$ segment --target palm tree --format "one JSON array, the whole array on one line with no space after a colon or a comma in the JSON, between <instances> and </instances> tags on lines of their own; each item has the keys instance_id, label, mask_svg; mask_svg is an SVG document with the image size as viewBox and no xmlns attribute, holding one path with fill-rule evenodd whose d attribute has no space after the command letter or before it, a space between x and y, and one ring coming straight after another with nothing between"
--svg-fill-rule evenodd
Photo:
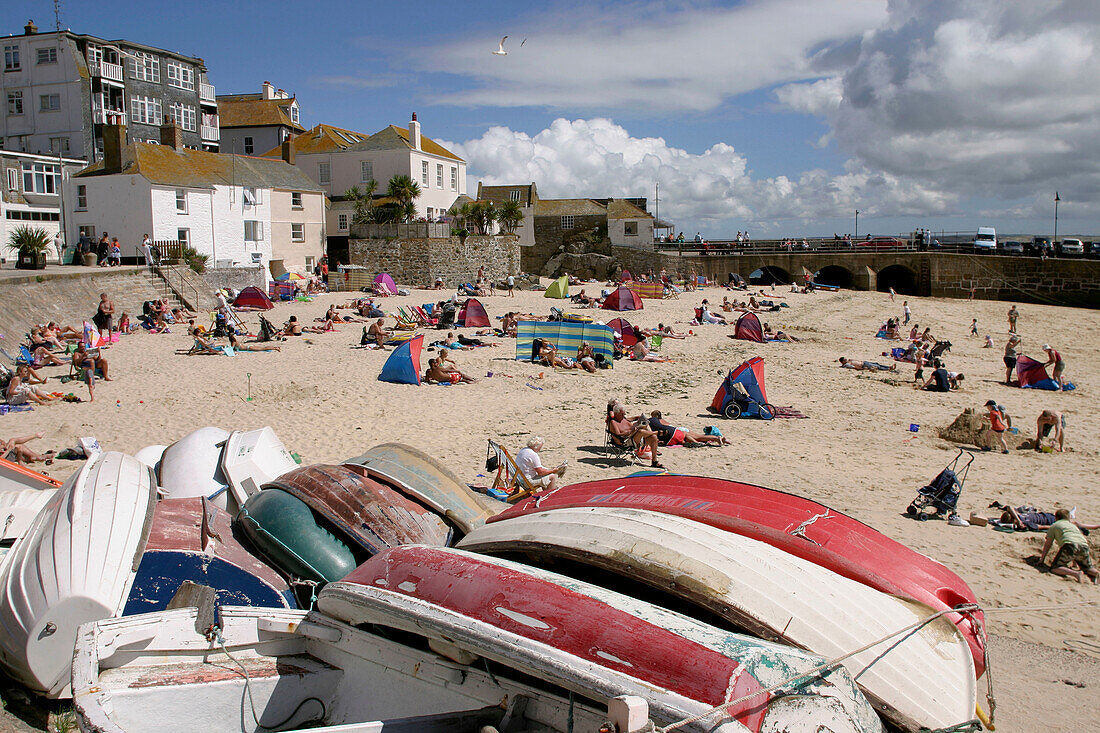
<instances>
[{"instance_id":1,"label":"palm tree","mask_svg":"<svg viewBox=\"0 0 1100 733\"><path fill-rule=\"evenodd\" d=\"M454 205L446 212L453 218L452 225L452 229L459 230L466 230L471 213L471 204L468 200L459 205Z\"/></svg>"},{"instance_id":2,"label":"palm tree","mask_svg":"<svg viewBox=\"0 0 1100 733\"><path fill-rule=\"evenodd\" d=\"M523 213L518 202L513 200L507 200L502 205L497 215L497 220L501 225L502 229L509 234L513 234L524 218Z\"/></svg>"},{"instance_id":3,"label":"palm tree","mask_svg":"<svg viewBox=\"0 0 1100 733\"><path fill-rule=\"evenodd\" d=\"M409 222L416 218L417 210L415 203L410 200L398 205L397 209L400 220L403 224Z\"/></svg>"},{"instance_id":4,"label":"palm tree","mask_svg":"<svg viewBox=\"0 0 1100 733\"><path fill-rule=\"evenodd\" d=\"M372 178L364 184L362 190L358 186L354 186L345 192L344 197L353 203L352 224L359 224L376 220L373 205L373 199L378 187L378 182Z\"/></svg>"},{"instance_id":5,"label":"palm tree","mask_svg":"<svg viewBox=\"0 0 1100 733\"><path fill-rule=\"evenodd\" d=\"M421 194L421 187L409 175L395 175L388 182L387 196L394 199L397 203L405 221L415 218L415 206L414 202ZM404 217L408 212L408 205L413 202L412 216Z\"/></svg>"}]
</instances>

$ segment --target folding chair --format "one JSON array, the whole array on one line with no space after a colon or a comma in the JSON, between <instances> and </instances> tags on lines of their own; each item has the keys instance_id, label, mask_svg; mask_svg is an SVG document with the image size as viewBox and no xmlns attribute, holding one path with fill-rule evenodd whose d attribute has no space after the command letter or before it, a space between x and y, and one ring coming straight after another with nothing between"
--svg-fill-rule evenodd
<instances>
[{"instance_id":1,"label":"folding chair","mask_svg":"<svg viewBox=\"0 0 1100 733\"><path fill-rule=\"evenodd\" d=\"M611 432L609 425L605 420L604 447L605 452L613 458L628 460L631 465L635 465L637 459L636 448L632 439L628 438L623 438Z\"/></svg>"},{"instance_id":2,"label":"folding chair","mask_svg":"<svg viewBox=\"0 0 1100 733\"><path fill-rule=\"evenodd\" d=\"M540 488L533 485L519 468L515 461L506 448L490 439L488 442L487 461L495 456L496 462L496 474L491 488L499 488L509 492L507 503L514 503L537 492Z\"/></svg>"},{"instance_id":3,"label":"folding chair","mask_svg":"<svg viewBox=\"0 0 1100 733\"><path fill-rule=\"evenodd\" d=\"M654 335L649 338L651 350L659 352L663 343L663 336L659 335Z\"/></svg>"},{"instance_id":4,"label":"folding chair","mask_svg":"<svg viewBox=\"0 0 1100 733\"><path fill-rule=\"evenodd\" d=\"M416 329L417 325L415 321L410 322L406 318L400 311L393 312L389 315L395 319L395 329L404 331Z\"/></svg>"}]
</instances>

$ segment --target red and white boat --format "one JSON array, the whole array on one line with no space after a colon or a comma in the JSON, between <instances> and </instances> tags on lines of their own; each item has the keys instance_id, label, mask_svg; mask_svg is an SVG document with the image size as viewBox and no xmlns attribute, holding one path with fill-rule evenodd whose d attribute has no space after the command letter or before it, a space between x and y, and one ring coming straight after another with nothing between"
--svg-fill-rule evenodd
<instances>
[{"instance_id":1,"label":"red and white boat","mask_svg":"<svg viewBox=\"0 0 1100 733\"><path fill-rule=\"evenodd\" d=\"M909 548L856 519L802 496L748 484L709 477L673 475L658 475L583 482L527 498L486 521L492 523L530 514L565 508L592 507L633 508L678 516L758 540L880 591L919 602L939 611L977 602L974 593L962 579L943 564ZM949 614L971 649L977 676L981 676L985 668L983 637L977 623L969 615ZM980 621L983 617L980 611L973 614Z\"/></svg>"}]
</instances>

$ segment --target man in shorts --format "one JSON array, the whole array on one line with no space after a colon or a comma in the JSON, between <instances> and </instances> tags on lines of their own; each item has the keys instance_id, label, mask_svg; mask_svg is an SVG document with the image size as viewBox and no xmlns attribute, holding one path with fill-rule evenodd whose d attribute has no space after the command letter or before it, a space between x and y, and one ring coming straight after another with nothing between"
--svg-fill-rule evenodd
<instances>
[{"instance_id":1,"label":"man in shorts","mask_svg":"<svg viewBox=\"0 0 1100 733\"><path fill-rule=\"evenodd\" d=\"M1072 520L1069 510L1059 509L1055 514L1056 521L1047 529L1046 540L1040 554L1040 563L1044 562L1053 544L1058 544L1059 548L1051 564L1051 573L1061 576L1074 578L1081 583L1087 576L1095 584L1100 583L1100 571L1093 567L1086 538L1082 532ZM1078 570L1070 566L1077 564Z\"/></svg>"},{"instance_id":2,"label":"man in shorts","mask_svg":"<svg viewBox=\"0 0 1100 733\"><path fill-rule=\"evenodd\" d=\"M557 487L557 478L564 474L565 468L564 464L555 468L544 468L538 454L544 446L544 440L539 436L534 436L527 441L526 447L520 450L515 457L517 466L527 479L529 483L537 489L542 488L552 491Z\"/></svg>"}]
</instances>

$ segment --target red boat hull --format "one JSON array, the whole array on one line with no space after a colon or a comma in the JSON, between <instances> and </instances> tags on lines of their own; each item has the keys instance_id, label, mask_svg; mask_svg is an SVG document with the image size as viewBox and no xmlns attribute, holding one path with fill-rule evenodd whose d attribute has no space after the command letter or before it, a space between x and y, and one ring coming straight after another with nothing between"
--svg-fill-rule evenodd
<instances>
[{"instance_id":1,"label":"red boat hull","mask_svg":"<svg viewBox=\"0 0 1100 733\"><path fill-rule=\"evenodd\" d=\"M633 508L665 513L686 518L758 540L883 592L914 600L940 611L977 601L970 587L946 566L911 549L855 519L804 497L748 484L714 478L676 475L659 475L584 482L525 499L486 521L495 522L514 517L562 508L603 506ZM949 614L970 646L979 678L984 672L984 644L976 622L963 614Z\"/></svg>"}]
</instances>

